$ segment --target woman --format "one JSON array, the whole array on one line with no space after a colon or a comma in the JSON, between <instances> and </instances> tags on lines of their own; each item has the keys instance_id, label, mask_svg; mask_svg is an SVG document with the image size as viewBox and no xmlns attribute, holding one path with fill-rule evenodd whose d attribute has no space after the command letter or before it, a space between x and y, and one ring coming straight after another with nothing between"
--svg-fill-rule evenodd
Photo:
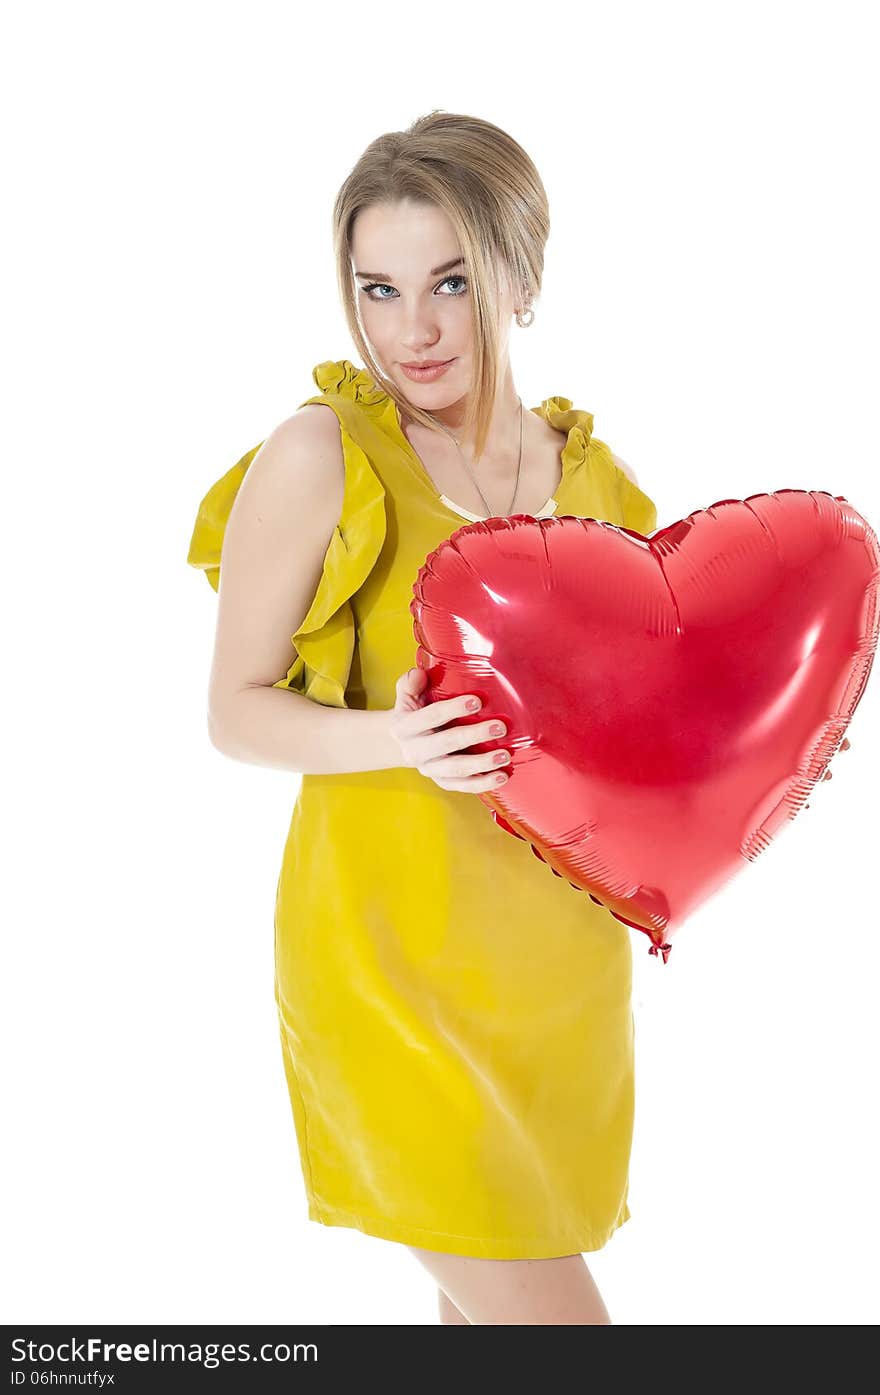
<instances>
[{"instance_id":1,"label":"woman","mask_svg":"<svg viewBox=\"0 0 880 1395\"><path fill-rule=\"evenodd\" d=\"M466 523L492 515L591 516L647 534L656 527L656 509L624 464L592 433L593 415L556 396L526 411L514 385L507 348L511 324L531 324L549 228L546 193L532 161L510 135L480 119L437 111L370 144L338 192L333 217L338 280L350 333L366 367L328 359L313 369L319 391L215 483L201 504L188 558L220 593L208 712L212 741L231 758L302 772L276 889L275 988L283 1055L310 1218L405 1244L437 1281L443 1323L610 1323L581 1252L599 1249L626 1219L634 1096L631 932L534 857L528 844L498 829L477 795L516 775L517 750L506 747L489 710L475 720L464 697L424 704L425 672L415 667L411 588L425 556ZM430 372L408 366L440 360L446 366ZM474 755L468 747L492 739L492 751Z\"/></svg>"}]
</instances>

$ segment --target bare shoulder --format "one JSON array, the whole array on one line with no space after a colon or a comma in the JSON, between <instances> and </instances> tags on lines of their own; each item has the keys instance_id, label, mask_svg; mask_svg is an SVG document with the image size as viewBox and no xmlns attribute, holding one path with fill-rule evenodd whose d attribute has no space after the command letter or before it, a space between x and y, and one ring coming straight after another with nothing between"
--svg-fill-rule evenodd
<instances>
[{"instance_id":1,"label":"bare shoulder","mask_svg":"<svg viewBox=\"0 0 880 1395\"><path fill-rule=\"evenodd\" d=\"M253 506L259 503L271 504L273 511L316 512L321 523L325 516L334 524L340 516L344 494L345 466L338 420L332 409L314 403L305 405L279 423L265 439L250 465L239 492Z\"/></svg>"},{"instance_id":2,"label":"bare shoulder","mask_svg":"<svg viewBox=\"0 0 880 1395\"><path fill-rule=\"evenodd\" d=\"M271 686L287 672L293 657L291 638L305 618L320 581L325 556L341 515L344 496L345 466L338 420L332 410L320 410L320 404L307 404L279 424L262 443L242 479L229 516L223 538L216 635L209 690L209 728L213 740L222 750L224 728L233 718L240 693L252 686Z\"/></svg>"},{"instance_id":3,"label":"bare shoulder","mask_svg":"<svg viewBox=\"0 0 880 1395\"><path fill-rule=\"evenodd\" d=\"M612 458L614 462L633 483L638 486L638 482L635 474L631 466L626 463L622 458L611 452Z\"/></svg>"}]
</instances>

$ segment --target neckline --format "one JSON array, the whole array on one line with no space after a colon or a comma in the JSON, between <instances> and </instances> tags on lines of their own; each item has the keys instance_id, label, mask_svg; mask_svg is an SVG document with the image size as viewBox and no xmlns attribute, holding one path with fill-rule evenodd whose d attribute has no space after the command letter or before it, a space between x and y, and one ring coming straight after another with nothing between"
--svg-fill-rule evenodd
<instances>
[{"instance_id":1,"label":"neckline","mask_svg":"<svg viewBox=\"0 0 880 1395\"><path fill-rule=\"evenodd\" d=\"M439 502L448 510L469 522L483 522L487 520L483 517L456 504L446 494L439 494ZM551 495L537 512L527 515L536 518L552 517L558 508L558 501L555 495ZM501 515L493 517L501 517L510 518L518 515ZM519 514L524 514L525 510L518 510Z\"/></svg>"},{"instance_id":2,"label":"neckline","mask_svg":"<svg viewBox=\"0 0 880 1395\"><path fill-rule=\"evenodd\" d=\"M539 518L551 516L558 511L558 497L565 487L574 464L570 447L576 432L580 432L586 442L589 436L589 430L584 434L582 419L588 416L590 428L593 420L589 414L578 412L574 414L580 419L565 425L553 419L553 413L559 418L560 412L552 405L564 399L553 398L544 400L538 408L528 408L529 411L549 422L552 428L565 437L559 456L561 476L557 487L538 512L526 516ZM395 434L415 474L431 494L435 504L454 516L477 522L486 520L452 501L445 493L441 493L403 430L397 405L391 397L386 394L389 419L395 430ZM523 514L525 510L518 510L516 515L496 515L492 517L511 518ZM551 513L547 512L551 503L554 507ZM567 420L571 412L565 414Z\"/></svg>"}]
</instances>

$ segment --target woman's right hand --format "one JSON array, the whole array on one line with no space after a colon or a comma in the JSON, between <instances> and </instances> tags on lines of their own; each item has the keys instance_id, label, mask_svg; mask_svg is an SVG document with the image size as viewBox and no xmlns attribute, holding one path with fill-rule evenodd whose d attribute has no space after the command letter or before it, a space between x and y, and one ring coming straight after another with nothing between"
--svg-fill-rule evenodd
<instances>
[{"instance_id":1,"label":"woman's right hand","mask_svg":"<svg viewBox=\"0 0 880 1395\"><path fill-rule=\"evenodd\" d=\"M427 671L418 667L409 670L397 680L395 705L389 714L390 729L400 747L403 765L414 768L444 789L476 793L499 787L508 781L508 773L496 770L499 764L510 764L510 752L495 750L481 753L455 754L470 746L505 734L507 726L496 720L446 726L460 717L473 715L468 703L479 700L473 695L464 695L425 704L424 693L428 680Z\"/></svg>"}]
</instances>

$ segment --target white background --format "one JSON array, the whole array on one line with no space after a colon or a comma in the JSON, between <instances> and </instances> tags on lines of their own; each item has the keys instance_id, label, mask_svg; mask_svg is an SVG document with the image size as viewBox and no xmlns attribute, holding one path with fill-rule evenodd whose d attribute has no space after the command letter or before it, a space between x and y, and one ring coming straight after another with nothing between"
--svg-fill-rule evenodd
<instances>
[{"instance_id":1,"label":"white background","mask_svg":"<svg viewBox=\"0 0 880 1395\"><path fill-rule=\"evenodd\" d=\"M353 357L334 284L329 219L335 191L369 140L437 107L487 118L509 130L538 164L553 217L544 285L530 330L512 329L513 376L527 406L557 394L594 413L596 434L632 464L665 524L718 500L789 487L840 493L878 528L877 52L869 3L585 4L575 13L489 7L176 3L21 7L4 22L5 521L2 553L5 645L4 1107L4 1321L436 1323L435 1283L401 1245L308 1221L272 998L273 896L298 776L226 760L208 742L204 715L217 597L185 560L198 503L211 483L315 391L310 369L325 358ZM680 929L666 967L635 931L637 1095L629 1222L588 1261L616 1324L860 1324L877 1322L877 823L879 675L874 674L830 779L772 848Z\"/></svg>"}]
</instances>

